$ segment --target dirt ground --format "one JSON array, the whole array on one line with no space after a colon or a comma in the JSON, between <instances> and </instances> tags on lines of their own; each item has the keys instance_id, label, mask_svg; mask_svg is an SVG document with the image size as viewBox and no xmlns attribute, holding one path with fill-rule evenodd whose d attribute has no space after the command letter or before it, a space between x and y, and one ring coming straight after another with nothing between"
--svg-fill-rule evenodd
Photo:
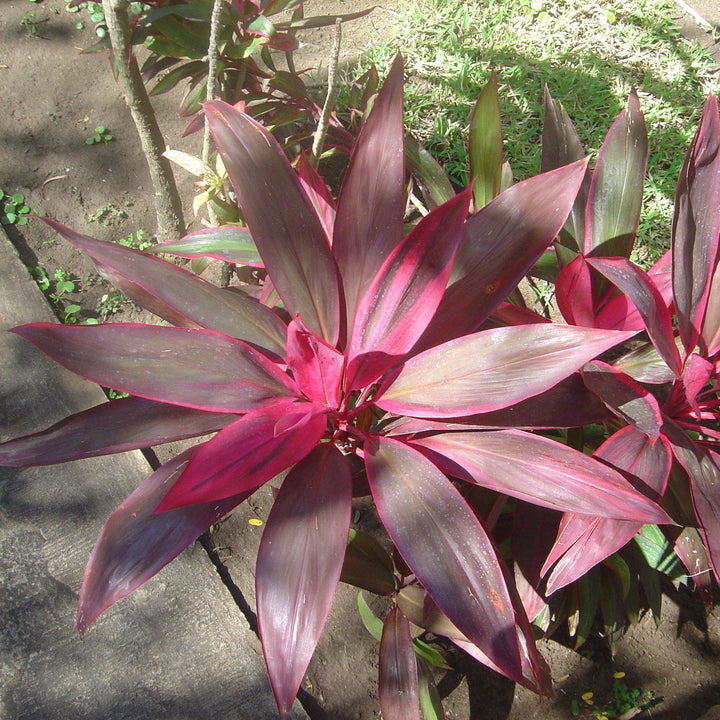
<instances>
[{"instance_id":1,"label":"dirt ground","mask_svg":"<svg viewBox=\"0 0 720 720\"><path fill-rule=\"evenodd\" d=\"M34 213L50 216L78 231L106 240L125 238L141 229L150 237L156 224L150 182L129 115L112 79L105 53L81 55L79 51L93 42L92 29L76 30L78 16L66 13L64 0L0 0L0 81L4 108L0 118L0 187L10 193L22 192ZM552 640L541 642L542 651L551 666L556 683L556 700L543 701L457 653L451 656L454 669L438 676L448 718L455 720L561 719L573 717L574 703L585 718L609 701L614 672L626 672L625 684L663 699L651 710L654 720L695 720L720 703L720 609L705 617L693 598L670 589L665 597L663 618L658 630L648 616L621 640L616 656L611 659L600 643L581 655ZM356 610L356 590L342 586L302 690L304 705L313 720L371 720L377 717L377 644L363 628ZM77 291L61 295L61 305L81 304L80 316L97 315L97 305L109 309L114 297L110 288L99 282L92 265L40 222L32 219L28 226L6 228L31 272L55 279L58 272L70 275ZM270 490L263 490L238 509L218 529L212 538L240 593L252 609L254 602L251 568L262 529L248 523L253 516L265 520L270 504ZM370 40L390 36L397 2L382 3L368 18L344 28L344 60L349 63ZM154 100L161 126L170 147L199 154L201 136L180 137L186 122L176 116L177 96L165 95ZM331 30L305 33L302 60L311 63L328 52ZM340 5L344 13L366 2L326 0L308 4L308 14L323 14ZM189 219L193 178L180 171L176 175ZM108 128L114 138L111 142L88 145L85 141L99 124ZM130 307L120 307L122 320L140 318ZM580 696L593 691L594 707L584 702ZM168 448L160 450L161 458L173 453Z\"/></svg>"}]
</instances>

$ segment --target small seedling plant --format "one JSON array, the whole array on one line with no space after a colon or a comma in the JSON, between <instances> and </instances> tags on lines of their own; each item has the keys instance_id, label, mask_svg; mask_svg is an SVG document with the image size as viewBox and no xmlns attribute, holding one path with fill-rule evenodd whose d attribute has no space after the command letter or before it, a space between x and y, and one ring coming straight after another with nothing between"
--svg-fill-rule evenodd
<instances>
[{"instance_id":1,"label":"small seedling plant","mask_svg":"<svg viewBox=\"0 0 720 720\"><path fill-rule=\"evenodd\" d=\"M9 194L0 188L0 206L2 209L0 216L0 223L4 225L16 225L21 226L28 224L28 216L30 212L30 208L25 202L24 194L20 193Z\"/></svg>"},{"instance_id":2,"label":"small seedling plant","mask_svg":"<svg viewBox=\"0 0 720 720\"><path fill-rule=\"evenodd\" d=\"M101 125L95 127L93 134L85 139L85 143L89 145L104 143L106 144L114 139L114 137L106 127Z\"/></svg>"},{"instance_id":3,"label":"small seedling plant","mask_svg":"<svg viewBox=\"0 0 720 720\"><path fill-rule=\"evenodd\" d=\"M611 130L591 176L568 119L550 102L544 172L514 185L504 160L495 78L480 96L471 120L469 186L457 194L432 165L429 211L405 234L406 189L402 58L397 57L362 126L337 201L308 162L294 170L274 137L245 112L218 100L205 104L205 114L246 225L201 231L154 251L221 258L257 270L258 284L227 291L151 254L87 237L47 218L48 225L94 260L102 277L171 325L109 324L87 327L34 323L12 330L70 370L129 397L86 410L45 431L0 444L0 464L49 464L216 433L160 467L112 514L91 553L79 600L76 625L83 634L98 615L144 583L213 524L265 484L285 473L264 527L255 572L258 625L270 681L281 718L288 715L341 580L390 599L391 609L380 623L379 701L384 718L431 716L427 649L412 640L422 630L446 637L484 664L540 694L552 693L548 667L536 648L531 622L552 602L551 596L595 568L614 573L628 598L630 585L616 551L644 528L675 524L699 533L683 547L716 575L720 558L720 470L716 357L720 350L720 281L715 281L720 223L719 166L720 125L715 98L710 98L678 188L671 290L663 264L648 276L629 262L627 231L617 243L614 228L638 225L638 177L644 170L642 129L632 101ZM552 246L557 292L572 301L571 282L577 286L574 322L551 323L516 302L517 283L544 260ZM353 496L370 496L392 549L350 527ZM626 345L644 330L650 339L639 358ZM608 623L618 615L614 596L599 594ZM600 442L585 447L584 428Z\"/></svg>"}]
</instances>

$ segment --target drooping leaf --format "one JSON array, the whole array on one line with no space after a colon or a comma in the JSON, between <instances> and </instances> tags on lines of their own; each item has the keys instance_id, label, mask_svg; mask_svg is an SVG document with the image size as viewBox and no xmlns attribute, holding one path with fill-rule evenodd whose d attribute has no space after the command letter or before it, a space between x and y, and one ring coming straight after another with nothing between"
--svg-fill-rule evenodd
<instances>
[{"instance_id":1,"label":"drooping leaf","mask_svg":"<svg viewBox=\"0 0 720 720\"><path fill-rule=\"evenodd\" d=\"M349 349L348 378L347 382L350 389L360 388L374 381L412 348L431 320L444 293L461 230L467 214L471 194L467 190L436 209L422 219L400 245L389 255L359 303Z\"/></svg>"},{"instance_id":2,"label":"drooping leaf","mask_svg":"<svg viewBox=\"0 0 720 720\"><path fill-rule=\"evenodd\" d=\"M500 430L485 432L455 432L441 433L414 440L413 445L433 451L431 458L445 472L474 483L552 509L647 523L667 521L667 515L656 504L637 492L618 472L567 446L537 435L515 430ZM435 453L450 463L437 458Z\"/></svg>"},{"instance_id":3,"label":"drooping leaf","mask_svg":"<svg viewBox=\"0 0 720 720\"><path fill-rule=\"evenodd\" d=\"M716 262L720 224L720 121L717 99L714 95L709 95L693 142L687 152L678 182L675 198L675 211L672 230L672 266L674 298L680 333L686 352L693 351L703 325ZM703 338L712 344L718 309L714 301L711 318L703 330Z\"/></svg>"},{"instance_id":4,"label":"drooping leaf","mask_svg":"<svg viewBox=\"0 0 720 720\"><path fill-rule=\"evenodd\" d=\"M379 438L365 443L365 457L368 479L380 517L404 560L442 611L472 643L476 644L508 677L520 681L523 675L512 602L492 544L473 512L456 489L433 464L417 451L391 439Z\"/></svg>"},{"instance_id":5,"label":"drooping leaf","mask_svg":"<svg viewBox=\"0 0 720 720\"><path fill-rule=\"evenodd\" d=\"M476 331L497 306L506 298L554 239L565 221L585 172L585 160L521 182L502 193L466 222L451 274L450 284L430 325L418 344L417 349L428 348L455 337Z\"/></svg>"},{"instance_id":6,"label":"drooping leaf","mask_svg":"<svg viewBox=\"0 0 720 720\"><path fill-rule=\"evenodd\" d=\"M654 440L658 438L663 420L657 399L643 387L625 374L602 362L594 361L585 365L581 371L583 380L588 388L598 395L608 408L621 418Z\"/></svg>"},{"instance_id":7,"label":"drooping leaf","mask_svg":"<svg viewBox=\"0 0 720 720\"><path fill-rule=\"evenodd\" d=\"M590 258L587 262L629 297L639 312L649 336L669 367L679 376L682 370L682 363L674 338L670 314L660 292L647 273L625 258Z\"/></svg>"},{"instance_id":8,"label":"drooping leaf","mask_svg":"<svg viewBox=\"0 0 720 720\"><path fill-rule=\"evenodd\" d=\"M11 331L31 342L47 355L71 371L107 387L149 399L205 410L220 412L246 412L284 397L294 397L297 393L294 383L272 362L245 343L211 331L191 329L119 323L104 325L73 326L50 323L37 323L18 327Z\"/></svg>"},{"instance_id":9,"label":"drooping leaf","mask_svg":"<svg viewBox=\"0 0 720 720\"><path fill-rule=\"evenodd\" d=\"M396 587L392 560L379 543L370 535L351 528L349 534L341 576L341 581L369 591L379 595L390 595L395 591Z\"/></svg>"},{"instance_id":10,"label":"drooping leaf","mask_svg":"<svg viewBox=\"0 0 720 720\"><path fill-rule=\"evenodd\" d=\"M342 567L351 515L351 480L349 468L342 454L331 443L318 447L292 470L284 480L269 516L259 549L256 572L256 590L259 630L271 684L280 713L283 718L289 713L301 681L321 633L335 593Z\"/></svg>"},{"instance_id":11,"label":"drooping leaf","mask_svg":"<svg viewBox=\"0 0 720 720\"><path fill-rule=\"evenodd\" d=\"M309 403L295 403L282 401L246 414L239 420L225 428L200 448L158 507L156 512L163 512L190 504L218 500L249 489L255 489L308 455L321 438L326 424L325 416Z\"/></svg>"},{"instance_id":12,"label":"drooping leaf","mask_svg":"<svg viewBox=\"0 0 720 720\"><path fill-rule=\"evenodd\" d=\"M224 225L213 228L207 228L190 233L179 240L161 243L149 248L145 252L156 253L166 252L182 257L194 258L200 256L210 257L223 261L245 266L262 267L263 263L248 228L237 225Z\"/></svg>"},{"instance_id":13,"label":"drooping leaf","mask_svg":"<svg viewBox=\"0 0 720 720\"><path fill-rule=\"evenodd\" d=\"M168 442L207 434L219 430L238 418L234 414L208 412L132 397L105 403L72 415L44 430L11 440L0 444L0 466L46 465L162 444Z\"/></svg>"},{"instance_id":14,"label":"drooping leaf","mask_svg":"<svg viewBox=\"0 0 720 720\"><path fill-rule=\"evenodd\" d=\"M623 372L638 382L653 384L665 384L673 381L675 374L668 366L652 343L647 343L627 353L613 363L614 368ZM678 337L675 344L680 342Z\"/></svg>"},{"instance_id":15,"label":"drooping leaf","mask_svg":"<svg viewBox=\"0 0 720 720\"><path fill-rule=\"evenodd\" d=\"M288 348L287 357L288 365L299 388L310 400L332 408L337 408L340 400L344 366L344 359L343 355L305 327L297 316L288 326L287 339Z\"/></svg>"},{"instance_id":16,"label":"drooping leaf","mask_svg":"<svg viewBox=\"0 0 720 720\"><path fill-rule=\"evenodd\" d=\"M599 354L628 338L632 334L549 324L531 325L492 329L447 342L408 360L396 376L379 393L376 404L385 410L414 417L437 418L453 418L498 410L548 390Z\"/></svg>"},{"instance_id":17,"label":"drooping leaf","mask_svg":"<svg viewBox=\"0 0 720 720\"><path fill-rule=\"evenodd\" d=\"M408 620L397 606L393 606L384 621L379 658L379 685L378 690L380 707L383 717L401 720L421 720L419 700L417 665Z\"/></svg>"},{"instance_id":18,"label":"drooping leaf","mask_svg":"<svg viewBox=\"0 0 720 720\"><path fill-rule=\"evenodd\" d=\"M339 196L334 229L333 250L342 277L347 315L347 332L351 335L357 306L369 285L386 259L403 238L404 190L404 139L402 113L403 87L403 60L398 54L366 120L354 148Z\"/></svg>"},{"instance_id":19,"label":"drooping leaf","mask_svg":"<svg viewBox=\"0 0 720 720\"><path fill-rule=\"evenodd\" d=\"M337 342L339 331L340 290L336 266L322 225L288 160L272 135L255 120L219 100L206 104L206 117L226 169L235 189L240 207L264 264L285 306L292 315L299 314L308 328L333 345Z\"/></svg>"},{"instance_id":20,"label":"drooping leaf","mask_svg":"<svg viewBox=\"0 0 720 720\"><path fill-rule=\"evenodd\" d=\"M562 104L552 98L546 85L544 96L545 110L542 139L541 172L544 173L582 159L585 153L576 130ZM584 247L586 207L591 175L587 172L577 194L572 210L564 226L565 230L574 241L576 252Z\"/></svg>"},{"instance_id":21,"label":"drooping leaf","mask_svg":"<svg viewBox=\"0 0 720 720\"><path fill-rule=\"evenodd\" d=\"M129 297L147 309L175 325L213 330L250 343L281 357L285 351L285 325L270 309L237 293L228 292L209 283L189 272L163 260L145 255L133 249L112 243L105 243L77 233L49 219L44 221L67 240L87 254L94 260L101 275Z\"/></svg>"},{"instance_id":22,"label":"drooping leaf","mask_svg":"<svg viewBox=\"0 0 720 720\"><path fill-rule=\"evenodd\" d=\"M470 124L468 153L470 169L470 183L475 211L479 210L500 193L503 146L497 78L493 70L487 83L480 93L471 116Z\"/></svg>"},{"instance_id":23,"label":"drooping leaf","mask_svg":"<svg viewBox=\"0 0 720 720\"><path fill-rule=\"evenodd\" d=\"M621 112L609 130L600 150L589 191L586 220L584 255L596 257L629 257L633 246L641 210L648 151L647 130L636 92L630 92L626 109Z\"/></svg>"},{"instance_id":24,"label":"drooping leaf","mask_svg":"<svg viewBox=\"0 0 720 720\"><path fill-rule=\"evenodd\" d=\"M157 515L152 512L197 450L192 448L171 460L147 478L111 515L97 540L89 558L79 598L77 625L82 634L97 616L117 601L128 595L149 579L187 547L216 521L249 496L250 492L233 495L218 502L196 504Z\"/></svg>"}]
</instances>

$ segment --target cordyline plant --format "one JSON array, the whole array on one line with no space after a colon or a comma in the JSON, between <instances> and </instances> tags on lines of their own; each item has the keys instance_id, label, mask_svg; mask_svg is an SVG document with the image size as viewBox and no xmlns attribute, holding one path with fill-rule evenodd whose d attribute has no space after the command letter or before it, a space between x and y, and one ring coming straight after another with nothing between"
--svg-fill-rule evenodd
<instances>
[{"instance_id":1,"label":"cordyline plant","mask_svg":"<svg viewBox=\"0 0 720 720\"><path fill-rule=\"evenodd\" d=\"M335 207L317 192L313 180L301 182L273 137L250 117L219 101L206 104L205 113L267 277L261 295L280 299L273 307L236 292L218 288L161 259L86 237L49 220L61 235L92 257L105 279L175 327L123 323L81 327L38 323L13 329L69 370L131 396L74 415L48 430L0 445L0 461L5 465L49 464L217 432L214 437L179 455L152 474L110 517L91 555L80 594L77 621L81 633L103 611L142 584L220 518L270 480L287 471L267 520L256 563L257 620L270 679L281 716L287 715L322 630L341 574L353 569L348 542L352 495L369 492L399 556L387 583L373 583L395 601L384 623L380 653L380 701L384 717L420 718L418 673L408 620L446 636L504 675L543 694L551 692L548 669L539 653L518 593L481 520L459 490L477 486L548 508L641 525L670 522L664 510L631 486L623 473L565 445L519 428L547 427L546 415L555 415L552 427L583 426L608 412L584 386L577 371L635 332L542 323L516 324L532 313L514 312L502 303L562 229L587 170L584 159L490 194L487 204L468 218L471 188L435 208L403 238L405 176L402 115L403 65L397 58L361 130Z\"/></svg>"}]
</instances>

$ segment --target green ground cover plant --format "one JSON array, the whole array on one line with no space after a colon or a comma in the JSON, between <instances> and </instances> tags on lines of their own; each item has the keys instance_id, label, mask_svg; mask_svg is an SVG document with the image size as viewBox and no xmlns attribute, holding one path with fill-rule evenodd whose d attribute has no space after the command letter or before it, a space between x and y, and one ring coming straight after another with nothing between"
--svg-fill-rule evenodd
<instances>
[{"instance_id":1,"label":"green ground cover plant","mask_svg":"<svg viewBox=\"0 0 720 720\"><path fill-rule=\"evenodd\" d=\"M480 89L485 85L493 68L497 71L504 128L509 141L504 149L518 180L539 172L542 105L538 103L546 83L553 96L565 105L571 117L578 118L581 141L589 154L597 151L604 129L624 106L631 87L637 88L649 128L650 154L636 256L646 268L669 248L673 197L682 159L676 149L688 146L707 93L717 90L716 72L710 59L697 45L682 38L672 17L673 4L664 0L618 0L609 5L596 0L578 1L505 0L501 2L466 2L462 0L417 0L403 2L397 21L399 34L384 46L372 46L365 57L383 72L396 52L401 50L406 58L409 75L406 93L408 127L442 164L457 187L463 187L467 179L466 136L469 113Z\"/></svg>"}]
</instances>

